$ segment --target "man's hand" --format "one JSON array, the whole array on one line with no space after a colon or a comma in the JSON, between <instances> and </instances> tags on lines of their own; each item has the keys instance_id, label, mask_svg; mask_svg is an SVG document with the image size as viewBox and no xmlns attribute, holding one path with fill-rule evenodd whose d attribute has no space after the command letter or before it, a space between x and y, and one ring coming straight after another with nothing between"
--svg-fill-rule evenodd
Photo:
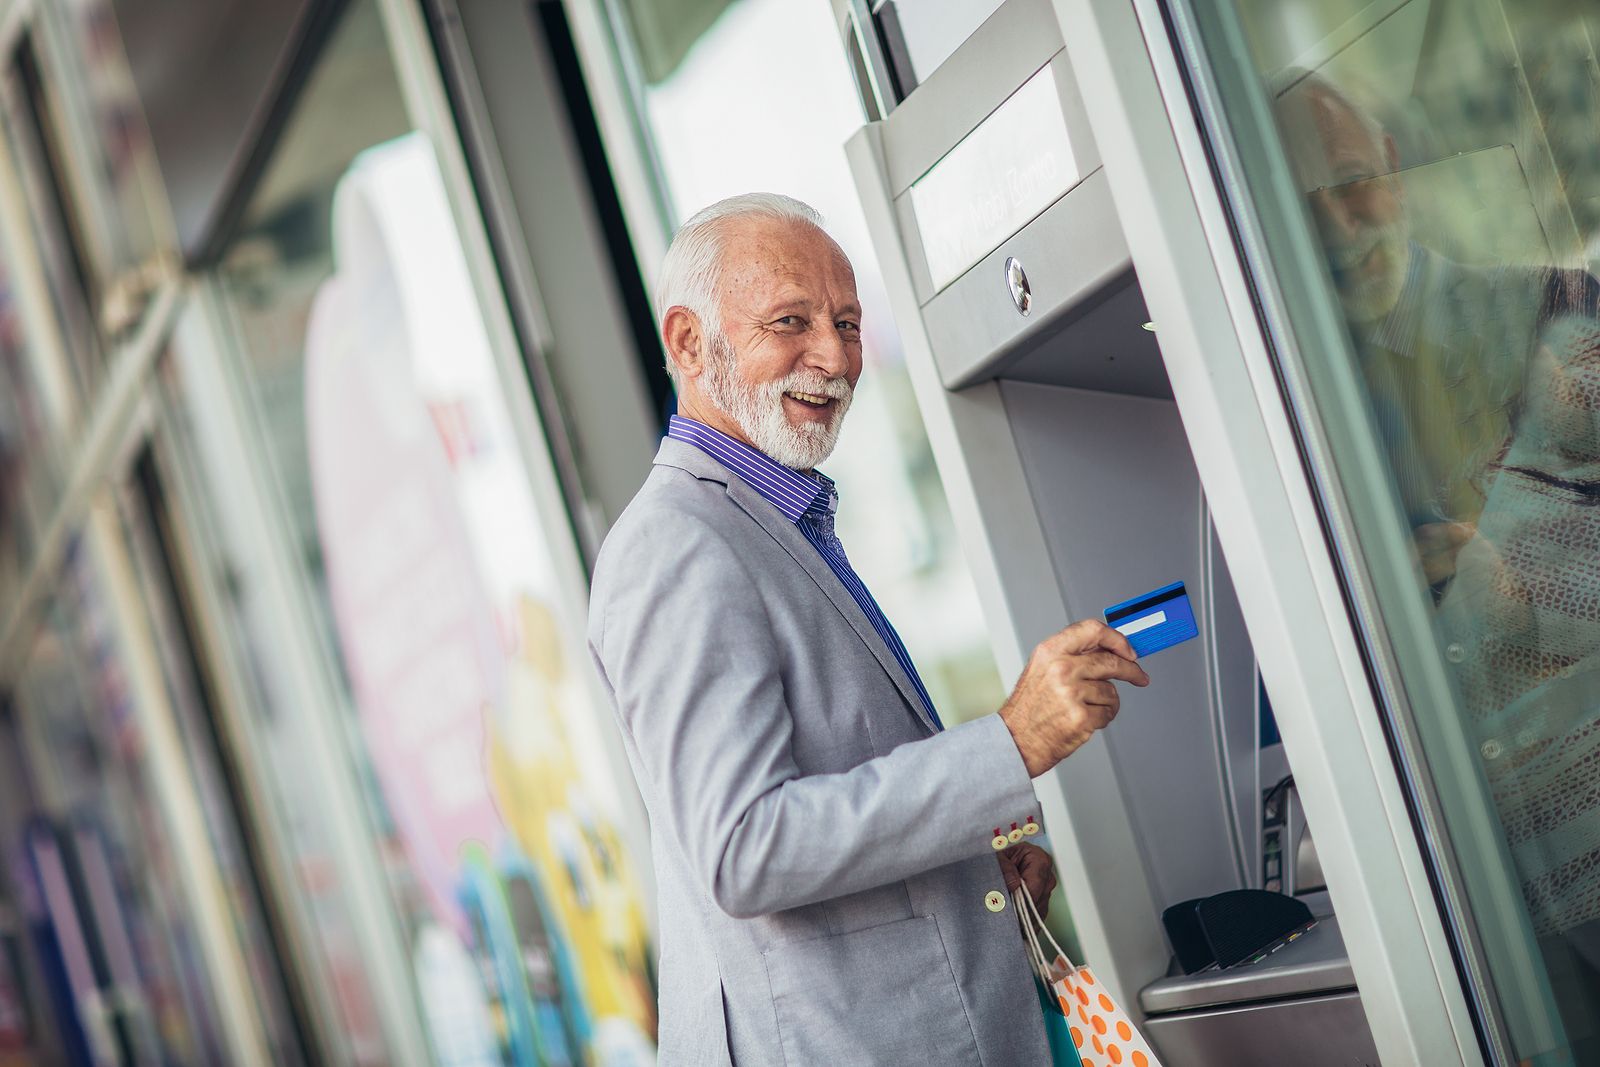
<instances>
[{"instance_id":1,"label":"man's hand","mask_svg":"<svg viewBox=\"0 0 1600 1067\"><path fill-rule=\"evenodd\" d=\"M1024 886L1042 917L1047 917L1050 897L1058 883L1052 857L1043 849L1026 841L1001 850L997 855L1008 893L1014 892L1019 886Z\"/></svg>"},{"instance_id":2,"label":"man's hand","mask_svg":"<svg viewBox=\"0 0 1600 1067\"><path fill-rule=\"evenodd\" d=\"M1037 645L1016 686L999 713L1009 729L1031 778L1040 776L1083 744L1115 718L1121 700L1113 682L1119 679L1141 687L1149 685L1149 677L1136 662L1136 655L1125 637L1101 621L1088 619L1073 624Z\"/></svg>"},{"instance_id":3,"label":"man's hand","mask_svg":"<svg viewBox=\"0 0 1600 1067\"><path fill-rule=\"evenodd\" d=\"M1439 522L1420 525L1413 530L1414 543L1426 580L1430 586L1436 586L1442 581L1454 575L1458 553L1476 533L1475 523L1467 522Z\"/></svg>"}]
</instances>

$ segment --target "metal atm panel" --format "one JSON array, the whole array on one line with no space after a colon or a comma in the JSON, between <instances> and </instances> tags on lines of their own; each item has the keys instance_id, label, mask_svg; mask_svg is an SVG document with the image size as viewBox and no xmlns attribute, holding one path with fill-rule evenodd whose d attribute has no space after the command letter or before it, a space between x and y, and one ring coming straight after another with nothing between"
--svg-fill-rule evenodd
<instances>
[{"instance_id":1,"label":"metal atm panel","mask_svg":"<svg viewBox=\"0 0 1600 1067\"><path fill-rule=\"evenodd\" d=\"M1166 1062L1184 1067L1282 1067L1288 1061L1299 1067L1378 1067L1380 1062L1358 994L1351 990L1305 998L1206 1010L1193 1015L1150 1018L1144 1023L1144 1033L1159 1047Z\"/></svg>"},{"instance_id":2,"label":"metal atm panel","mask_svg":"<svg viewBox=\"0 0 1600 1067\"><path fill-rule=\"evenodd\" d=\"M1158 901L1171 903L1242 886L1247 874L1228 813L1230 788L1222 772L1222 737L1212 684L1213 662L1247 678L1253 676L1253 658L1240 621L1225 619L1226 639L1217 641L1215 601L1199 580L1206 569L1203 502L1175 405L1168 401L1003 379L1000 386L1056 569L1070 605L1113 604L1134 592L1186 579L1201 623L1202 638L1169 649L1145 663L1154 683L1148 690L1124 689L1119 719L1105 734ZM1116 500L1114 516L1085 502Z\"/></svg>"},{"instance_id":3,"label":"metal atm panel","mask_svg":"<svg viewBox=\"0 0 1600 1067\"><path fill-rule=\"evenodd\" d=\"M925 362L907 355L931 429L946 425L960 455L940 457L947 479L988 471L962 490L980 509L988 550L1030 543L1004 528L1036 525L1043 551L978 569L1002 576L1005 610L1038 618L1033 603L1064 605L1072 618L1097 615L1104 606L1180 579L1190 586L1203 638L1165 651L1147 665L1156 685L1124 694L1122 715L1102 736L1038 784L1048 817L1054 792L1091 883L1072 897L1079 923L1110 952L1133 954L1110 962L1125 1002L1145 1016L1172 1067L1223 1062L1271 1062L1285 1050L1285 1020L1307 1032L1344 1033L1326 1049L1356 1063L1372 1046L1335 922L1326 919L1308 935L1245 968L1184 976L1150 948L1164 907L1189 899L1264 883L1261 803L1284 779L1283 752L1263 748L1255 657L1209 514L1134 268L1064 51L1041 67L1017 63L1013 95L1048 77L1064 98L1058 110L1076 161L1094 161L1056 200L1016 224L952 278L947 254L928 256L928 213L912 204L914 186L934 168L962 164L961 144L983 130L958 121L942 131L918 109L914 136L895 126L899 111L857 137L850 149L880 255L903 332L927 352ZM1035 0L1012 0L918 91L951 94L945 76L985 66L980 57L1017 33L1017 20L1044 7ZM1112 814L1129 839L1118 842L1097 825ZM985 156L982 173L1004 172L1004 161ZM1005 115L1006 97L983 114ZM1019 167L1037 158L1021 145ZM1325 893L1313 905L1328 915ZM1116 889L1092 880L1117 878Z\"/></svg>"}]
</instances>

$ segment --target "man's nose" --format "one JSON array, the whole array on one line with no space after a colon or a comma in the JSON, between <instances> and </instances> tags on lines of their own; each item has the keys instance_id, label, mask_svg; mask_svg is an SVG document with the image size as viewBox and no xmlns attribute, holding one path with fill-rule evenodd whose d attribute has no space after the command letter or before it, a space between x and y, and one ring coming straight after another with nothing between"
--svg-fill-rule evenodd
<instances>
[{"instance_id":1,"label":"man's nose","mask_svg":"<svg viewBox=\"0 0 1600 1067\"><path fill-rule=\"evenodd\" d=\"M814 333L816 340L807 353L807 363L829 377L843 377L848 373L850 366L850 352L848 344L836 326Z\"/></svg>"},{"instance_id":2,"label":"man's nose","mask_svg":"<svg viewBox=\"0 0 1600 1067\"><path fill-rule=\"evenodd\" d=\"M1319 194L1314 201L1314 213L1324 231L1325 237L1331 240L1348 241L1358 236L1365 228L1365 219L1354 198L1336 191L1329 191Z\"/></svg>"}]
</instances>

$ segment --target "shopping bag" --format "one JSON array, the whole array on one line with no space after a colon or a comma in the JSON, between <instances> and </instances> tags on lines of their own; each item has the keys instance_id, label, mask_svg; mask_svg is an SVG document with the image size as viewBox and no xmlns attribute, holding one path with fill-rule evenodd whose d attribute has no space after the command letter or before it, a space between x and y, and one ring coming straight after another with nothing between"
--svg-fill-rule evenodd
<instances>
[{"instance_id":1,"label":"shopping bag","mask_svg":"<svg viewBox=\"0 0 1600 1067\"><path fill-rule=\"evenodd\" d=\"M1072 1042L1083 1067L1161 1067L1159 1059L1126 1013L1099 983L1089 967L1074 965L1051 934L1026 890L1020 887L1012 893L1032 965L1066 1015ZM1043 946L1048 943L1055 955L1047 954Z\"/></svg>"}]
</instances>

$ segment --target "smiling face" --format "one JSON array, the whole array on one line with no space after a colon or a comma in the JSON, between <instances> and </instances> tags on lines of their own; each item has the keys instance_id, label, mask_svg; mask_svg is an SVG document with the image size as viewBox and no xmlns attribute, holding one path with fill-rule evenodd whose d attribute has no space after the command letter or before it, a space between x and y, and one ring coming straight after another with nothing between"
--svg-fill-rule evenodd
<instances>
[{"instance_id":1,"label":"smiling face","mask_svg":"<svg viewBox=\"0 0 1600 1067\"><path fill-rule=\"evenodd\" d=\"M680 373L680 408L684 413L752 445L786 466L807 471L830 455L862 369L860 313L851 266L840 248L823 232L807 224L760 217L728 219L722 235L722 272L717 296L722 332L712 333L686 308L671 308L664 323L664 339Z\"/></svg>"}]
</instances>

